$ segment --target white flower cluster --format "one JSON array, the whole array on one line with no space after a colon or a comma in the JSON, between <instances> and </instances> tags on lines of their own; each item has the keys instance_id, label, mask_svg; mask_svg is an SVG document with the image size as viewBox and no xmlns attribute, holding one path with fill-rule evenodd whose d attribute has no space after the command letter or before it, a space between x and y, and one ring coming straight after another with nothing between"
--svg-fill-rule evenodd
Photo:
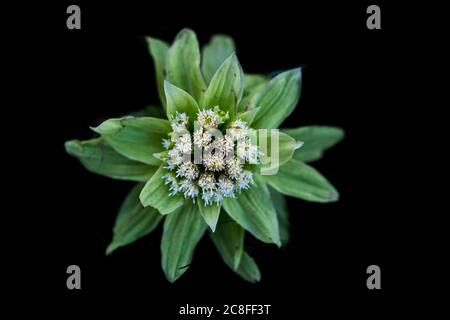
<instances>
[{"instance_id":1,"label":"white flower cluster","mask_svg":"<svg viewBox=\"0 0 450 320\"><path fill-rule=\"evenodd\" d=\"M225 198L234 198L239 191L249 188L253 183L252 171L244 169L244 163L256 164L259 160L259 153L258 148L248 137L249 130L246 122L239 119L227 123L228 115L216 107L212 109L203 110L199 112L191 132L189 130L189 117L184 113L179 113L170 121L173 131L170 135L170 139L163 139L162 144L166 151L158 155L165 163L165 168L170 172L163 176L170 189L170 195L183 194L185 198L201 198L207 206L215 203L219 203ZM200 161L197 161L196 152L200 153Z\"/></svg>"}]
</instances>

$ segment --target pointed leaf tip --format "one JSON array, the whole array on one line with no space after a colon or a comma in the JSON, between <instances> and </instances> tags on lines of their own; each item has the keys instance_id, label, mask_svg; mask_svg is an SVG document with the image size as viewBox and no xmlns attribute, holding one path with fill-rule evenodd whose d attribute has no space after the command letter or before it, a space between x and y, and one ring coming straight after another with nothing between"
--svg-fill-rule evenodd
<instances>
[{"instance_id":1,"label":"pointed leaf tip","mask_svg":"<svg viewBox=\"0 0 450 320\"><path fill-rule=\"evenodd\" d=\"M330 201L338 201L340 197L340 195L338 191L336 190L332 190L330 193Z\"/></svg>"},{"instance_id":2,"label":"pointed leaf tip","mask_svg":"<svg viewBox=\"0 0 450 320\"><path fill-rule=\"evenodd\" d=\"M114 247L111 243L110 246L109 244L105 252L105 253L107 256L111 255L114 250L116 249L115 246Z\"/></svg>"},{"instance_id":3,"label":"pointed leaf tip","mask_svg":"<svg viewBox=\"0 0 450 320\"><path fill-rule=\"evenodd\" d=\"M106 255L110 255L115 249L128 245L152 232L163 218L156 209L149 207L144 208L140 202L139 195L144 184L137 184L128 194L120 208L113 230L113 238L106 251Z\"/></svg>"},{"instance_id":4,"label":"pointed leaf tip","mask_svg":"<svg viewBox=\"0 0 450 320\"><path fill-rule=\"evenodd\" d=\"M71 155L74 155L75 153L75 149L76 151L80 151L82 150L82 146L79 140L69 140L64 143L64 147L67 153Z\"/></svg>"},{"instance_id":5,"label":"pointed leaf tip","mask_svg":"<svg viewBox=\"0 0 450 320\"><path fill-rule=\"evenodd\" d=\"M304 145L299 151L295 153L293 157L298 160L306 162L311 162L319 159L323 156L324 152L338 143L344 138L344 132L341 128L329 126L316 126L310 126L288 129L283 129L282 131L296 139L303 141Z\"/></svg>"},{"instance_id":6,"label":"pointed leaf tip","mask_svg":"<svg viewBox=\"0 0 450 320\"><path fill-rule=\"evenodd\" d=\"M195 32L190 28L189 28L186 27L179 31L179 32L176 37L180 37L185 35L186 34L194 34L196 36Z\"/></svg>"},{"instance_id":7,"label":"pointed leaf tip","mask_svg":"<svg viewBox=\"0 0 450 320\"><path fill-rule=\"evenodd\" d=\"M190 29L184 29L179 32L174 41L167 54L166 61L166 79L178 87L186 91L187 92L198 101L201 97L206 87L200 68L200 52L197 38L194 32Z\"/></svg>"},{"instance_id":8,"label":"pointed leaf tip","mask_svg":"<svg viewBox=\"0 0 450 320\"><path fill-rule=\"evenodd\" d=\"M167 115L169 119L176 116L177 112L180 113L186 113L190 119L196 119L197 114L199 110L198 104L195 100L189 93L167 81L165 81L164 86L167 108Z\"/></svg>"},{"instance_id":9,"label":"pointed leaf tip","mask_svg":"<svg viewBox=\"0 0 450 320\"><path fill-rule=\"evenodd\" d=\"M209 83L216 71L229 55L235 51L235 47L233 39L231 37L224 35L214 35L207 44L203 47L202 54L202 71L204 76L207 83Z\"/></svg>"},{"instance_id":10,"label":"pointed leaf tip","mask_svg":"<svg viewBox=\"0 0 450 320\"><path fill-rule=\"evenodd\" d=\"M304 142L300 141L296 141L296 143L294 145L295 150L299 149L300 148L304 145Z\"/></svg>"},{"instance_id":11,"label":"pointed leaf tip","mask_svg":"<svg viewBox=\"0 0 450 320\"><path fill-rule=\"evenodd\" d=\"M263 176L264 180L280 193L305 200L317 202L333 202L338 200L338 193L331 183L314 168L304 163L294 159L291 160L279 168L279 172L275 175L271 175Z\"/></svg>"},{"instance_id":12,"label":"pointed leaf tip","mask_svg":"<svg viewBox=\"0 0 450 320\"><path fill-rule=\"evenodd\" d=\"M299 100L301 91L301 73L300 68L297 68L280 73L275 77L260 90L256 94L251 100L251 105L258 106L262 108L255 118L253 125L256 128L277 128L292 112L295 108Z\"/></svg>"},{"instance_id":13,"label":"pointed leaf tip","mask_svg":"<svg viewBox=\"0 0 450 320\"><path fill-rule=\"evenodd\" d=\"M116 133L123 128L120 120L116 119L112 119L105 121L96 127L90 126L89 128L95 132L101 135L107 135Z\"/></svg>"},{"instance_id":14,"label":"pointed leaf tip","mask_svg":"<svg viewBox=\"0 0 450 320\"><path fill-rule=\"evenodd\" d=\"M207 225L211 228L212 232L215 232L220 213L221 206L213 204L214 205L205 206L201 200L198 200L198 204L199 210L203 218Z\"/></svg>"},{"instance_id":15,"label":"pointed leaf tip","mask_svg":"<svg viewBox=\"0 0 450 320\"><path fill-rule=\"evenodd\" d=\"M210 108L218 106L224 111L228 111L233 117L236 113L237 107L242 97L244 85L244 77L242 68L234 52L232 53L219 67L212 78L210 83L201 102L201 107Z\"/></svg>"},{"instance_id":16,"label":"pointed leaf tip","mask_svg":"<svg viewBox=\"0 0 450 320\"><path fill-rule=\"evenodd\" d=\"M238 269L243 254L244 242L245 231L224 212L222 212L219 224L216 232L210 234L211 238L213 242L220 254L225 263L234 271Z\"/></svg>"},{"instance_id":17,"label":"pointed leaf tip","mask_svg":"<svg viewBox=\"0 0 450 320\"><path fill-rule=\"evenodd\" d=\"M131 160L118 153L101 138L97 138L84 141L74 140L66 141L65 146L66 152L70 155L78 158L85 168L92 172L113 178L136 181L147 181L153 174L156 170L156 168L143 163Z\"/></svg>"},{"instance_id":18,"label":"pointed leaf tip","mask_svg":"<svg viewBox=\"0 0 450 320\"><path fill-rule=\"evenodd\" d=\"M225 198L222 203L223 207L230 217L245 229L252 234L258 239L266 243L273 243L281 247L281 242L279 236L279 230L277 217L275 208L270 200L269 192L265 183L260 177L255 175L255 184L253 184L251 188L241 192L237 199Z\"/></svg>"}]
</instances>

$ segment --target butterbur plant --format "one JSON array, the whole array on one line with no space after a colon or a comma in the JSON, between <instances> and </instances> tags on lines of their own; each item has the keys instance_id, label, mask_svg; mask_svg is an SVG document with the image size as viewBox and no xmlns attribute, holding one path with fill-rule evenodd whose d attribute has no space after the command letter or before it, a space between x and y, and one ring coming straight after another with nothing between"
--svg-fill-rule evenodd
<instances>
[{"instance_id":1,"label":"butterbur plant","mask_svg":"<svg viewBox=\"0 0 450 320\"><path fill-rule=\"evenodd\" d=\"M148 48L155 65L157 88L161 103L161 107L150 107L134 115L110 119L93 128L97 137L87 141L69 140L64 146L69 154L79 159L89 171L112 178L135 181L135 185L125 199L119 211L113 231L113 239L106 251L108 255L118 248L129 244L151 232L163 221L163 234L161 242L162 269L169 282L177 280L191 265L195 247L207 232L226 265L248 282L260 281L260 272L255 260L244 250L244 240L246 232L263 242L283 246L289 240L289 224L285 195L316 202L330 202L338 200L338 192L321 174L307 163L321 158L324 151L342 139L343 131L336 127L314 126L277 130L278 126L292 113L299 100L301 85L301 69L293 69L280 73L271 79L264 75L244 74L236 56L233 39L218 34L204 47L201 55L195 32L184 28L171 45L154 38L147 38Z\"/></svg>"}]
</instances>

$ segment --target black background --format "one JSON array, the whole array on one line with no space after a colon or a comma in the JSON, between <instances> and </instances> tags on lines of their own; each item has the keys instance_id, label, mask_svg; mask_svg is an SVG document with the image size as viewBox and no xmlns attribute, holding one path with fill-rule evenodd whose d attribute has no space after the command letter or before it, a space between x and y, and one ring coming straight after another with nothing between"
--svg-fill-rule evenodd
<instances>
[{"instance_id":1,"label":"black background","mask_svg":"<svg viewBox=\"0 0 450 320\"><path fill-rule=\"evenodd\" d=\"M32 170L29 177L33 181L30 201L39 213L30 220L35 245L25 253L28 262L39 260L39 278L51 302L75 311L85 311L88 306L103 312L142 312L150 319L176 319L180 305L272 304L270 319L285 319L287 315L314 313L318 316L326 314L366 316L382 314L405 292L405 259L410 247L403 241L404 216L402 200L407 196L398 191L401 160L403 133L398 124L405 114L399 93L402 81L402 44L406 32L399 23L394 23L397 10L381 2L382 30L366 29L366 7L373 3L301 5L281 2L246 4L225 3L193 4L92 4L78 0L82 14L82 30L67 30L65 9L69 3L45 7L45 21L41 21L38 37L33 29L33 41L24 40L28 45L32 64L29 94L40 103L28 104L26 110L36 128L34 136L26 141L29 157L37 170ZM63 150L64 141L75 138L88 139L92 134L89 128L108 118L120 116L158 101L152 62L142 36L149 35L171 42L182 27L193 28L202 45L215 33L230 34L236 41L238 58L247 73L267 73L301 66L303 70L303 91L298 107L282 127L316 124L339 126L345 129L346 139L326 153L324 158L314 164L340 191L341 201L331 204L314 204L291 198L288 203L291 216L291 243L281 250L246 237L246 248L256 260L262 273L262 281L255 285L244 282L224 265L207 237L200 242L190 269L174 285L167 282L160 267L161 226L149 236L106 257L104 253L112 235L111 231L117 211L132 183L117 181L91 174ZM66 287L66 267L72 264L80 265L82 272L82 289L70 291ZM366 268L372 264L380 265L382 272L382 290L368 290Z\"/></svg>"}]
</instances>

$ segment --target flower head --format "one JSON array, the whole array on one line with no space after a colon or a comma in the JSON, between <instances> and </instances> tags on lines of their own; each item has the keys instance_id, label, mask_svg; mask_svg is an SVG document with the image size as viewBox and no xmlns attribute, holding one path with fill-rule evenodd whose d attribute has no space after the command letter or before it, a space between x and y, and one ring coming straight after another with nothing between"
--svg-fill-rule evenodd
<instances>
[{"instance_id":1,"label":"flower head","mask_svg":"<svg viewBox=\"0 0 450 320\"><path fill-rule=\"evenodd\" d=\"M212 109L208 109L206 110L204 109L198 113L197 121L199 126L204 129L217 129L219 124L223 123L222 117L217 112Z\"/></svg>"},{"instance_id":2,"label":"flower head","mask_svg":"<svg viewBox=\"0 0 450 320\"><path fill-rule=\"evenodd\" d=\"M208 146L212 141L212 136L210 132L205 130L201 127L195 131L193 136L195 145L199 148L203 148Z\"/></svg>"},{"instance_id":3,"label":"flower head","mask_svg":"<svg viewBox=\"0 0 450 320\"><path fill-rule=\"evenodd\" d=\"M248 133L248 130L247 123L239 118L231 123L227 131L227 134L234 140L238 140L242 139L246 137Z\"/></svg>"},{"instance_id":4,"label":"flower head","mask_svg":"<svg viewBox=\"0 0 450 320\"><path fill-rule=\"evenodd\" d=\"M195 165L191 162L182 162L178 167L176 171L176 176L185 178L189 180L196 180L199 174L199 170L196 165Z\"/></svg>"},{"instance_id":5,"label":"flower head","mask_svg":"<svg viewBox=\"0 0 450 320\"><path fill-rule=\"evenodd\" d=\"M188 121L189 119L186 113L180 113L177 111L175 116L171 122L171 126L174 132L175 131L176 132L186 130L187 128Z\"/></svg>"},{"instance_id":6,"label":"flower head","mask_svg":"<svg viewBox=\"0 0 450 320\"><path fill-rule=\"evenodd\" d=\"M248 131L246 122L239 120L232 121L228 127L224 128L225 134L219 131L220 137L214 138L210 131L225 123L223 119L228 117L227 113L221 111L219 107L211 109L204 109L197 112L197 121L194 125L190 125L189 118L186 114L177 112L176 116L171 122L171 127L184 129L183 134L179 135L174 131L171 135L173 140L170 144L164 137L162 144L168 149L167 156L164 160L166 169L175 172L175 175L164 176L165 181L173 186L171 195L182 194L187 198L194 200L198 195L205 205L220 204L224 198L234 198L239 191L250 187L253 182L250 171L243 170L243 163L254 158L258 159L257 146L252 144L246 135ZM202 153L201 161L197 163L192 162L190 153L195 151L192 145L192 141ZM188 127L196 128L192 134L185 132ZM236 137L243 141L241 146L235 143ZM238 158L235 151L242 153L242 159ZM249 151L254 153L249 156Z\"/></svg>"},{"instance_id":7,"label":"flower head","mask_svg":"<svg viewBox=\"0 0 450 320\"><path fill-rule=\"evenodd\" d=\"M192 145L191 138L190 134L188 134L186 133L177 138L175 138L175 148L179 153L184 154L190 154L192 150ZM176 136L176 133L173 135Z\"/></svg>"}]
</instances>

